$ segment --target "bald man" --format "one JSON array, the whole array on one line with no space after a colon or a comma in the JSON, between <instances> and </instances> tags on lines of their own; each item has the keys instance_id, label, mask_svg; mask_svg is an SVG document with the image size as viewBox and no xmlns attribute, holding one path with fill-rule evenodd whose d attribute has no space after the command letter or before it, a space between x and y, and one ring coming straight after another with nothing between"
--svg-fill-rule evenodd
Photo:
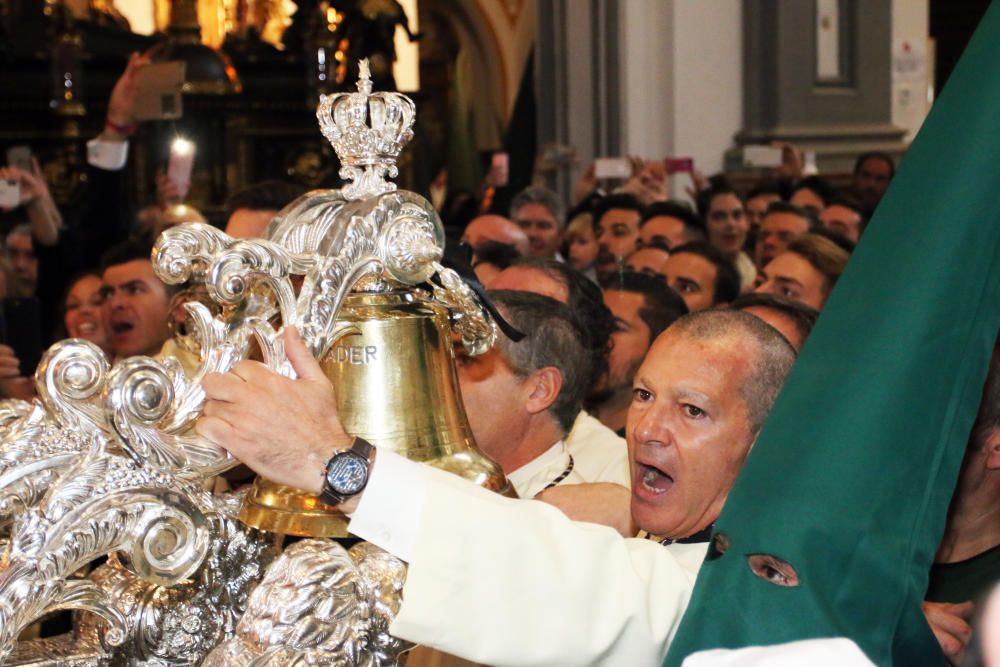
<instances>
[{"instance_id":1,"label":"bald man","mask_svg":"<svg viewBox=\"0 0 1000 667\"><path fill-rule=\"evenodd\" d=\"M475 249L488 240L512 246L523 256L527 254L530 247L530 241L526 233L514 222L502 216L493 214L485 214L475 218L468 224L461 240Z\"/></svg>"}]
</instances>

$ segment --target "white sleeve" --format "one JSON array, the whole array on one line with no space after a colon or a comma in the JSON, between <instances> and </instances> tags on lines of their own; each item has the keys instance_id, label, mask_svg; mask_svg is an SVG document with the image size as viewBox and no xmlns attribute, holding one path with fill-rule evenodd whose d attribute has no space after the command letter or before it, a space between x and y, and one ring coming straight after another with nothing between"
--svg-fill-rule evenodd
<instances>
[{"instance_id":1,"label":"white sleeve","mask_svg":"<svg viewBox=\"0 0 1000 667\"><path fill-rule=\"evenodd\" d=\"M400 611L389 629L393 635L467 659L500 667L598 664L611 665L660 665L686 606L694 583L694 572L687 570L663 547L649 540L623 539L609 528L571 521L555 508L537 501L508 499L474 486L450 474L402 459L381 468L386 458L379 452L370 483L350 525L351 532L384 548L403 548L397 555L410 562Z\"/></svg>"},{"instance_id":2,"label":"white sleeve","mask_svg":"<svg viewBox=\"0 0 1000 667\"><path fill-rule=\"evenodd\" d=\"M91 166L108 171L118 171L124 167L127 159L129 145L127 141L118 142L106 141L95 137L87 142L87 161Z\"/></svg>"}]
</instances>

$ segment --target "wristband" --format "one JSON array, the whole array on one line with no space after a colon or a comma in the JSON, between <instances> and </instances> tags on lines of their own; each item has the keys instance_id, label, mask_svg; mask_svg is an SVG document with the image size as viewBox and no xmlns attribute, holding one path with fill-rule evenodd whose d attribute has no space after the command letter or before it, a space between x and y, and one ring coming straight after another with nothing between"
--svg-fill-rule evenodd
<instances>
[{"instance_id":1,"label":"wristband","mask_svg":"<svg viewBox=\"0 0 1000 667\"><path fill-rule=\"evenodd\" d=\"M105 123L105 127L123 136L131 136L136 131L136 126L133 122L127 125L120 125L113 122L110 118L106 118Z\"/></svg>"}]
</instances>

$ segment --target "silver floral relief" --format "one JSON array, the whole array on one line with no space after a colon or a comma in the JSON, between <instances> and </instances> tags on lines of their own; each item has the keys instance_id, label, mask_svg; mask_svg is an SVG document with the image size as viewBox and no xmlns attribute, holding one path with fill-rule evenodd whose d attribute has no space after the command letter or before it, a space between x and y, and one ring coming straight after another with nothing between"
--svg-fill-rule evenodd
<instances>
[{"instance_id":1,"label":"silver floral relief","mask_svg":"<svg viewBox=\"0 0 1000 667\"><path fill-rule=\"evenodd\" d=\"M275 562L251 595L245 612L232 639L218 646L203 664L207 667L257 667L295 664L312 665L395 665L401 654L413 646L389 636L388 626L399 607L406 565L370 544L358 545L349 552L335 542L324 540L305 540L291 545Z\"/></svg>"},{"instance_id":2,"label":"silver floral relief","mask_svg":"<svg viewBox=\"0 0 1000 667\"><path fill-rule=\"evenodd\" d=\"M216 495L206 490L216 475L238 463L223 449L197 435L193 428L206 397L200 383L208 373L226 372L257 349L268 368L293 376L280 335L286 326L297 326L313 354L321 359L349 325L337 318L350 291L405 290L448 307L452 325L471 354L487 350L495 335L493 324L475 293L455 273L441 266L445 232L429 201L386 180L396 174L395 158L412 135L414 105L405 95L372 92L370 81L363 75L357 93L324 97L317 112L323 134L333 142L350 182L342 189L310 192L281 211L270 224L266 239L237 240L206 224L186 224L164 231L152 253L154 271L165 283L200 290L207 302L188 301L185 349L196 352L199 365L189 377L176 358L133 357L110 364L99 348L83 340L65 340L50 348L35 374L39 397L32 403L0 400L0 665L10 655L20 663L97 665L393 665L409 646L387 632L400 604L406 565L368 544L345 550L331 541L298 541L278 556L280 538L238 523L239 495ZM79 610L75 636L18 643L21 630L56 608ZM79 571L109 553L109 561L82 579Z\"/></svg>"}]
</instances>

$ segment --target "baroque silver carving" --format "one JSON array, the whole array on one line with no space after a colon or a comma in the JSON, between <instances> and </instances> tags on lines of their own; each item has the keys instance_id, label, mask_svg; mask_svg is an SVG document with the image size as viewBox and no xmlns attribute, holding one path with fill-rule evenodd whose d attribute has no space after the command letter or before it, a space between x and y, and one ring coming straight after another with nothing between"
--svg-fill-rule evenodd
<instances>
[{"instance_id":1,"label":"baroque silver carving","mask_svg":"<svg viewBox=\"0 0 1000 667\"><path fill-rule=\"evenodd\" d=\"M36 370L38 397L33 403L0 400L0 665L212 665L218 667L332 664L381 666L394 664L408 647L387 631L400 603L406 565L371 545L360 544L347 551L330 540L305 540L281 552L281 538L239 523L240 494L211 492L214 478L239 463L192 429L205 398L200 382L208 373L225 372L256 349L271 370L293 376L280 339L284 327L296 326L314 355L322 359L345 330L337 315L349 292L406 289L449 308L452 327L472 355L488 350L495 337L494 324L473 291L442 263L445 233L429 201L386 180L397 174L395 160L411 136L416 111L411 100L395 93L373 93L365 64L355 93L324 97L316 111L322 132L333 144L349 181L342 189L314 191L287 206L271 223L265 239L235 239L208 225L189 224L166 230L156 244L151 261L161 280L207 296L185 303L188 317L179 349L197 358L189 375L177 358L132 357L111 363L94 344L70 338L51 347ZM19 642L20 633L47 612L75 609L75 635ZM108 555L107 562L92 570L95 559Z\"/></svg>"}]
</instances>

